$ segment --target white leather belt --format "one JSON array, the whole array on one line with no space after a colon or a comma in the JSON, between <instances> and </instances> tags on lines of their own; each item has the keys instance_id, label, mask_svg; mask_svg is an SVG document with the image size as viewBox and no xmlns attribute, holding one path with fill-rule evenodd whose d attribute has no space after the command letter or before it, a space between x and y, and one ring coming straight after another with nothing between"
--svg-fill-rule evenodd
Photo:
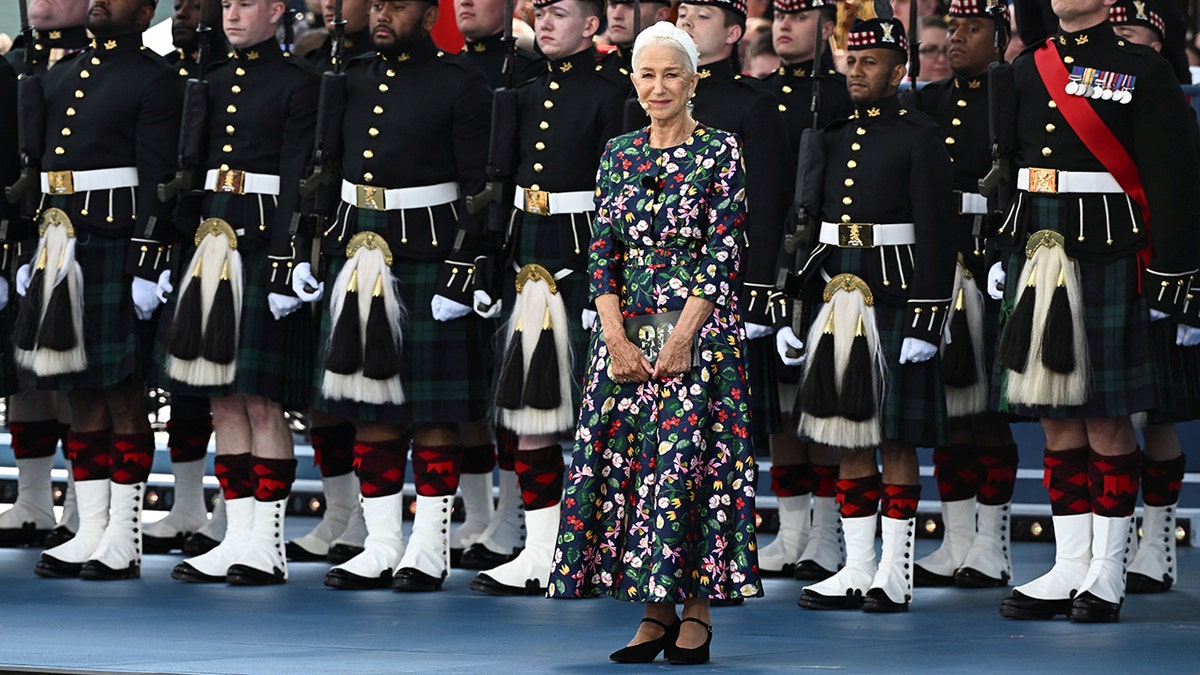
<instances>
[{"instance_id":1,"label":"white leather belt","mask_svg":"<svg viewBox=\"0 0 1200 675\"><path fill-rule=\"evenodd\" d=\"M885 224L865 223L842 223L822 222L819 237L819 242L846 248L871 248L879 246L892 246L915 244L915 229L913 223L889 223Z\"/></svg>"},{"instance_id":2,"label":"white leather belt","mask_svg":"<svg viewBox=\"0 0 1200 675\"><path fill-rule=\"evenodd\" d=\"M204 189L220 193L239 194L251 194L278 195L280 190L280 177L275 175L260 174L231 169L209 169L206 174Z\"/></svg>"},{"instance_id":3,"label":"white leather belt","mask_svg":"<svg viewBox=\"0 0 1200 675\"><path fill-rule=\"evenodd\" d=\"M431 207L452 202L458 199L460 193L458 182L448 182L424 186L392 189L388 189L372 186L358 185L342 180L341 196L343 202L361 209L384 211Z\"/></svg>"},{"instance_id":4,"label":"white leather belt","mask_svg":"<svg viewBox=\"0 0 1200 675\"><path fill-rule=\"evenodd\" d=\"M1018 173L1017 189L1035 193L1053 194L1070 193L1123 193L1124 191L1114 177L1107 172L1067 171L1039 168L1021 168Z\"/></svg>"},{"instance_id":5,"label":"white leather belt","mask_svg":"<svg viewBox=\"0 0 1200 675\"><path fill-rule=\"evenodd\" d=\"M593 191L580 191L555 193L518 186L514 196L514 207L531 214L544 216L588 212L595 209Z\"/></svg>"},{"instance_id":6,"label":"white leather belt","mask_svg":"<svg viewBox=\"0 0 1200 675\"><path fill-rule=\"evenodd\" d=\"M138 185L137 167L120 167L106 169L75 171L57 171L41 172L40 181L42 193L46 195L66 195L82 192L133 187Z\"/></svg>"},{"instance_id":7,"label":"white leather belt","mask_svg":"<svg viewBox=\"0 0 1200 675\"><path fill-rule=\"evenodd\" d=\"M954 191L959 198L959 214L988 214L988 209L987 200L982 194Z\"/></svg>"}]
</instances>

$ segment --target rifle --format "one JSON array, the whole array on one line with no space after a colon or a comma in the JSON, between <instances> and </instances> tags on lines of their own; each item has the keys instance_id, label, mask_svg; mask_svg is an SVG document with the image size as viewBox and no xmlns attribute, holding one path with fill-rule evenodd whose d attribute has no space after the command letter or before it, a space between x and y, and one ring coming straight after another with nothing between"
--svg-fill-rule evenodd
<instances>
[{"instance_id":1,"label":"rifle","mask_svg":"<svg viewBox=\"0 0 1200 675\"><path fill-rule=\"evenodd\" d=\"M622 131L630 131L644 125L647 120L647 113L642 107L635 90L633 95L625 101L623 110ZM632 0L633 24L633 34L635 42L642 29L641 12L640 13L641 0ZM630 42L630 50L632 51L633 42Z\"/></svg>"},{"instance_id":2,"label":"rifle","mask_svg":"<svg viewBox=\"0 0 1200 675\"><path fill-rule=\"evenodd\" d=\"M322 187L333 184L336 172L335 163L340 157L342 146L342 123L345 109L346 91L345 60L345 20L343 14L343 0L336 0L334 7L333 36L331 47L331 61L333 69L322 73L319 95L312 170L308 176L300 181L299 191L302 198L310 197ZM318 203L318 211L322 211L323 204Z\"/></svg>"},{"instance_id":3,"label":"rifle","mask_svg":"<svg viewBox=\"0 0 1200 675\"><path fill-rule=\"evenodd\" d=\"M198 77L188 79L185 86L178 151L178 168L175 176L170 182L158 184L157 193L161 202L169 202L180 194L195 189L195 173L203 167L207 131L209 91L204 72L209 63L211 20L213 13L210 6L206 6L211 0L202 5L196 31L198 40L197 65Z\"/></svg>"},{"instance_id":4,"label":"rifle","mask_svg":"<svg viewBox=\"0 0 1200 675\"><path fill-rule=\"evenodd\" d=\"M1004 53L1007 46L1007 21L1003 6L993 5L989 10L995 22L995 34L994 43L1000 58L989 65L988 74L989 104L989 133L991 138L992 166L987 175L979 181L980 193L989 199L990 203L1001 205L1008 203L1013 187L1012 172L1008 158L1015 149L1015 129L1012 122L1015 118L1015 82L1012 64L1004 61ZM998 208L990 209L989 220L1001 215Z\"/></svg>"},{"instance_id":5,"label":"rifle","mask_svg":"<svg viewBox=\"0 0 1200 675\"><path fill-rule=\"evenodd\" d=\"M18 85L18 134L22 169L19 177L12 185L5 188L5 197L12 206L26 200L21 209L24 215L32 215L37 208L40 162L45 149L44 132L46 114L44 93L40 84L41 76L33 73L35 47L34 42L34 30L28 20L27 0L20 0L19 7L22 30L25 39L24 60L25 72Z\"/></svg>"}]
</instances>

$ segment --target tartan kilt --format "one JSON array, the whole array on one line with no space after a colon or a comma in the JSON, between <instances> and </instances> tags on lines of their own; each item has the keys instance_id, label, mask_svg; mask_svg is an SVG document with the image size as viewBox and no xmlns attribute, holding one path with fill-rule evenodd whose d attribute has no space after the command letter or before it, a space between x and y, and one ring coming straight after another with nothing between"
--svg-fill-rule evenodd
<instances>
[{"instance_id":1,"label":"tartan kilt","mask_svg":"<svg viewBox=\"0 0 1200 675\"><path fill-rule=\"evenodd\" d=\"M746 341L746 363L752 428L754 433L760 435L768 435L782 432L782 421L780 391L780 373L785 367L778 362L778 356L773 335Z\"/></svg>"},{"instance_id":2,"label":"tartan kilt","mask_svg":"<svg viewBox=\"0 0 1200 675\"><path fill-rule=\"evenodd\" d=\"M407 260L396 255L390 270L398 283L399 295L405 309L401 332L400 376L406 399L401 406L370 404L345 400L328 400L321 393L324 352L332 331L330 293L322 300L320 337L317 346L314 385L314 409L350 420L394 424L425 424L478 421L485 418L490 392L487 346L489 323L474 314L448 322L439 322L433 318L430 303L436 292L442 260L430 262ZM357 210L357 231L387 232L387 211ZM343 256L330 260L326 283L329 292L346 261ZM388 241L395 255L402 251L399 243Z\"/></svg>"},{"instance_id":3,"label":"tartan kilt","mask_svg":"<svg viewBox=\"0 0 1200 675\"><path fill-rule=\"evenodd\" d=\"M0 311L0 336L2 336L4 348L0 352L0 396L7 396L15 394L20 391L18 380L18 368L14 359L14 352L11 337L15 322L19 297L15 290L15 284L10 284L8 302L4 309Z\"/></svg>"},{"instance_id":4,"label":"tartan kilt","mask_svg":"<svg viewBox=\"0 0 1200 675\"><path fill-rule=\"evenodd\" d=\"M154 320L140 321L135 316L131 294L132 276L125 271L131 241L128 236L108 237L93 232L77 231L75 257L82 270L83 318L84 345L88 364L85 371L47 377L34 378L34 388L51 390L104 389L113 387L132 377L145 378L154 368L153 353L156 325Z\"/></svg>"},{"instance_id":5,"label":"tartan kilt","mask_svg":"<svg viewBox=\"0 0 1200 675\"><path fill-rule=\"evenodd\" d=\"M1084 306L1084 320L1091 370L1090 396L1084 404L1077 406L1028 406L1010 405L1006 400L1004 370L997 362L994 366L991 395L993 407L1002 412L1013 412L1035 418L1066 419L1105 417L1122 417L1156 408L1158 400L1148 303L1139 292L1139 266L1134 254L1106 263L1077 261ZM1066 222L1069 201L1029 194L1031 232L1042 229L1059 229L1056 225ZM1000 331L1014 310L1018 283L1007 283L1000 313ZM1026 261L1023 250L1009 256L1005 267L1008 280L1017 280Z\"/></svg>"},{"instance_id":6,"label":"tartan kilt","mask_svg":"<svg viewBox=\"0 0 1200 675\"><path fill-rule=\"evenodd\" d=\"M1148 423L1160 424L1189 421L1200 418L1200 348L1179 346L1175 343L1178 322L1170 318L1150 322L1150 330L1159 405L1148 412Z\"/></svg>"}]
</instances>

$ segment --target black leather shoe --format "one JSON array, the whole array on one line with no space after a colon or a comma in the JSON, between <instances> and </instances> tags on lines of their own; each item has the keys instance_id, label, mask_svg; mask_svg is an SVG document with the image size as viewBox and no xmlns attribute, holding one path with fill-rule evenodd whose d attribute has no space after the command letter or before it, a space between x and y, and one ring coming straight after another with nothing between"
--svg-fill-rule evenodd
<instances>
[{"instance_id":1,"label":"black leather shoe","mask_svg":"<svg viewBox=\"0 0 1200 675\"><path fill-rule=\"evenodd\" d=\"M798 562L795 566L793 577L799 580L812 581L822 581L834 575L836 571L827 570L812 560Z\"/></svg>"},{"instance_id":2,"label":"black leather shoe","mask_svg":"<svg viewBox=\"0 0 1200 675\"><path fill-rule=\"evenodd\" d=\"M919 565L914 565L914 586L919 587L944 587L953 586L955 582L955 574L946 575L938 574L925 569Z\"/></svg>"},{"instance_id":3,"label":"black leather shoe","mask_svg":"<svg viewBox=\"0 0 1200 675\"><path fill-rule=\"evenodd\" d=\"M696 618L683 618L680 623L691 622L701 624L707 631L706 641L701 646L694 648L682 648L675 644L669 645L666 649L666 657L672 665L698 665L708 662L710 658L710 647L712 639L712 629L710 625Z\"/></svg>"},{"instance_id":4,"label":"black leather shoe","mask_svg":"<svg viewBox=\"0 0 1200 675\"><path fill-rule=\"evenodd\" d=\"M459 562L459 566L464 569L489 570L515 559L517 552L507 553L495 553L479 542L464 551Z\"/></svg>"},{"instance_id":5,"label":"black leather shoe","mask_svg":"<svg viewBox=\"0 0 1200 675\"><path fill-rule=\"evenodd\" d=\"M43 553L40 558L35 568L35 573L40 576L46 578L77 578L82 567L82 563L67 563Z\"/></svg>"},{"instance_id":6,"label":"black leather shoe","mask_svg":"<svg viewBox=\"0 0 1200 675\"><path fill-rule=\"evenodd\" d=\"M482 571L474 577L469 585L470 589L494 596L545 596L547 588L540 585L537 579L528 579L523 587L509 586L497 581Z\"/></svg>"},{"instance_id":7,"label":"black leather shoe","mask_svg":"<svg viewBox=\"0 0 1200 675\"><path fill-rule=\"evenodd\" d=\"M1119 621L1123 601L1115 603L1104 600L1087 591L1076 596L1073 600L1070 607L1069 618L1072 622L1091 623L1114 623Z\"/></svg>"},{"instance_id":8,"label":"black leather shoe","mask_svg":"<svg viewBox=\"0 0 1200 675\"><path fill-rule=\"evenodd\" d=\"M1155 579L1146 575L1131 572L1127 574L1126 587L1126 592L1133 594L1161 593L1169 591L1173 584L1173 579L1168 575L1164 574L1161 579Z\"/></svg>"},{"instance_id":9,"label":"black leather shoe","mask_svg":"<svg viewBox=\"0 0 1200 675\"><path fill-rule=\"evenodd\" d=\"M288 561L293 562L324 562L328 560L327 555L319 555L310 551L293 541L287 541L285 544L285 555Z\"/></svg>"},{"instance_id":10,"label":"black leather shoe","mask_svg":"<svg viewBox=\"0 0 1200 675\"><path fill-rule=\"evenodd\" d=\"M453 568L460 568L462 556L465 550L463 549L450 548L450 566Z\"/></svg>"},{"instance_id":11,"label":"black leather shoe","mask_svg":"<svg viewBox=\"0 0 1200 675\"><path fill-rule=\"evenodd\" d=\"M898 613L908 611L908 601L898 603L892 600L882 588L873 588L868 590L863 599L862 608L864 612L871 613Z\"/></svg>"},{"instance_id":12,"label":"black leather shoe","mask_svg":"<svg viewBox=\"0 0 1200 675\"><path fill-rule=\"evenodd\" d=\"M643 618L641 623L649 623L657 625L663 628L665 634L655 639L622 648L610 654L610 659L617 663L651 663L657 658L659 654L673 645L678 636L680 621L676 621L669 626L655 619L649 618Z\"/></svg>"},{"instance_id":13,"label":"black leather shoe","mask_svg":"<svg viewBox=\"0 0 1200 675\"><path fill-rule=\"evenodd\" d=\"M954 586L961 588L984 588L1003 587L1008 585L1010 579L1008 573L1002 573L1000 578L991 577L972 568L964 567L957 570L954 576Z\"/></svg>"},{"instance_id":14,"label":"black leather shoe","mask_svg":"<svg viewBox=\"0 0 1200 675\"><path fill-rule=\"evenodd\" d=\"M1049 620L1058 615L1066 615L1071 611L1072 599L1043 600L1026 596L1015 589L1010 596L1003 601L1000 607L1001 616L1014 619L1033 620Z\"/></svg>"},{"instance_id":15,"label":"black leather shoe","mask_svg":"<svg viewBox=\"0 0 1200 675\"><path fill-rule=\"evenodd\" d=\"M178 580L193 583L225 583L226 579L224 575L219 576L202 573L188 562L181 562L175 566L171 574L172 578Z\"/></svg>"},{"instance_id":16,"label":"black leather shoe","mask_svg":"<svg viewBox=\"0 0 1200 675\"><path fill-rule=\"evenodd\" d=\"M191 557L202 555L219 545L220 541L212 538L203 533L197 532L188 537L184 542L182 548L184 554Z\"/></svg>"},{"instance_id":17,"label":"black leather shoe","mask_svg":"<svg viewBox=\"0 0 1200 675\"><path fill-rule=\"evenodd\" d=\"M279 568L274 568L269 572L241 564L234 564L227 570L226 581L229 585L240 586L257 586L281 584L286 582L284 571Z\"/></svg>"},{"instance_id":18,"label":"black leather shoe","mask_svg":"<svg viewBox=\"0 0 1200 675\"><path fill-rule=\"evenodd\" d=\"M797 603L801 608L819 610L832 610L855 609L862 607L864 601L862 591L855 589L848 589L844 596L826 596L807 590L803 591Z\"/></svg>"},{"instance_id":19,"label":"black leather shoe","mask_svg":"<svg viewBox=\"0 0 1200 675\"><path fill-rule=\"evenodd\" d=\"M45 537L42 546L47 549L53 548L74 538L75 533L65 526L60 525L51 530Z\"/></svg>"},{"instance_id":20,"label":"black leather shoe","mask_svg":"<svg viewBox=\"0 0 1200 675\"><path fill-rule=\"evenodd\" d=\"M25 522L21 527L0 529L0 548L11 548L42 545L51 530L45 529L37 529L36 524L32 522Z\"/></svg>"},{"instance_id":21,"label":"black leather shoe","mask_svg":"<svg viewBox=\"0 0 1200 675\"><path fill-rule=\"evenodd\" d=\"M140 566L133 561L127 568L114 569L99 561L90 560L83 563L78 577L87 580L104 580L102 581L133 579L140 578Z\"/></svg>"},{"instance_id":22,"label":"black leather shoe","mask_svg":"<svg viewBox=\"0 0 1200 675\"><path fill-rule=\"evenodd\" d=\"M364 548L347 544L332 544L325 558L329 563L336 565L342 564L348 561L363 552Z\"/></svg>"},{"instance_id":23,"label":"black leather shoe","mask_svg":"<svg viewBox=\"0 0 1200 675\"><path fill-rule=\"evenodd\" d=\"M344 569L332 569L324 576L324 585L331 588L342 590L368 590L388 588L393 584L393 576L390 569L384 571L376 578L370 578L354 574Z\"/></svg>"},{"instance_id":24,"label":"black leather shoe","mask_svg":"<svg viewBox=\"0 0 1200 675\"><path fill-rule=\"evenodd\" d=\"M445 576L440 578L434 577L414 568L401 568L392 574L392 589L398 592L433 592L441 590Z\"/></svg>"},{"instance_id":25,"label":"black leather shoe","mask_svg":"<svg viewBox=\"0 0 1200 675\"><path fill-rule=\"evenodd\" d=\"M143 533L143 543L142 547L145 554L165 554L177 549L181 550L191 533L181 532L169 537L159 537L148 535Z\"/></svg>"},{"instance_id":26,"label":"black leather shoe","mask_svg":"<svg viewBox=\"0 0 1200 675\"><path fill-rule=\"evenodd\" d=\"M790 577L794 578L796 567L796 563L789 563L783 565L781 569L775 570L759 569L759 576L762 578L786 578Z\"/></svg>"}]
</instances>

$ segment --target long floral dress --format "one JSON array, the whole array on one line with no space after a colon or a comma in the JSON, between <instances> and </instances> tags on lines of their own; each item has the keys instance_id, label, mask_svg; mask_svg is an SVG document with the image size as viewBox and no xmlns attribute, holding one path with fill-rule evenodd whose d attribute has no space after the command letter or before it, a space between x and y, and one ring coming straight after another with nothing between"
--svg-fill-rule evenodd
<instances>
[{"instance_id":1,"label":"long floral dress","mask_svg":"<svg viewBox=\"0 0 1200 675\"><path fill-rule=\"evenodd\" d=\"M699 125L683 144L668 148L650 148L646 129L611 139L601 161L597 185L597 212L589 254L590 296L618 293L624 317L680 310L691 295L715 302L714 312L699 331L699 366L672 380L622 384L609 377L609 354L599 324L592 331L587 359L588 369L548 593L549 597L586 597L606 593L623 600L677 602L687 598L728 599L761 595L754 528L755 474L743 330L733 289L738 272L745 204L740 140L734 135Z\"/></svg>"}]
</instances>

